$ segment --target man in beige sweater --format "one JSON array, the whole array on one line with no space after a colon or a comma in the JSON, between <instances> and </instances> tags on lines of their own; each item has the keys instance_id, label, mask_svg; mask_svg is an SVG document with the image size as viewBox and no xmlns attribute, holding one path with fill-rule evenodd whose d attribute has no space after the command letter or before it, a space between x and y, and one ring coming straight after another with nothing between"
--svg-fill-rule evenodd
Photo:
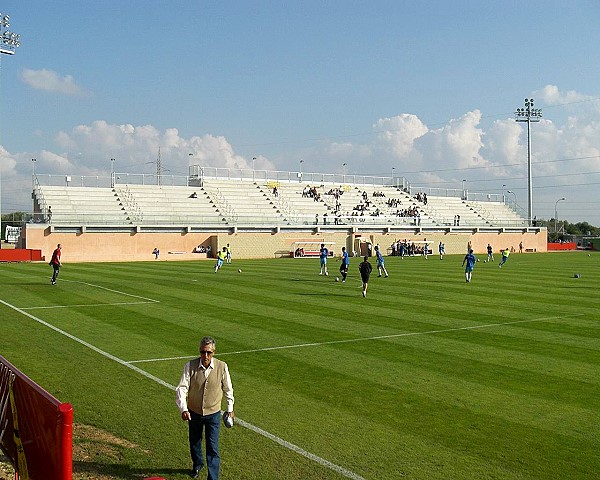
<instances>
[{"instance_id":1,"label":"man in beige sweater","mask_svg":"<svg viewBox=\"0 0 600 480\"><path fill-rule=\"evenodd\" d=\"M181 379L176 390L176 402L183 420L188 422L190 451L193 465L191 474L192 478L198 478L199 472L204 467L204 460L202 452L202 434L204 429L206 444L206 461L208 473L207 480L217 480L219 475L220 460L219 451L219 440L221 413L221 405L223 394L225 394L227 414L233 419L235 417L233 409L234 402L233 389L227 364L215 358L216 342L213 337L203 337L200 343L200 356L186 363Z\"/></svg>"}]
</instances>

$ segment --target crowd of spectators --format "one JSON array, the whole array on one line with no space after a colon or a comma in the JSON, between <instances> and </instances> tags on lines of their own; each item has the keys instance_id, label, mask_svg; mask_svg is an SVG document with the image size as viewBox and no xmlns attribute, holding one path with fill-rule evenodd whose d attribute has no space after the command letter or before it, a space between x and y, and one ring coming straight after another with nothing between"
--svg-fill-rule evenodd
<instances>
[{"instance_id":1,"label":"crowd of spectators","mask_svg":"<svg viewBox=\"0 0 600 480\"><path fill-rule=\"evenodd\" d=\"M427 253L431 253L431 249L429 247L427 243L422 244L415 244L414 241L410 242L405 239L401 241L399 240L394 241L391 245L391 255L404 257L405 256L415 256L424 255L426 246L429 249Z\"/></svg>"},{"instance_id":2,"label":"crowd of spectators","mask_svg":"<svg viewBox=\"0 0 600 480\"><path fill-rule=\"evenodd\" d=\"M415 195L415 199L425 205L427 205L428 199L427 200L427 195L428 194L419 192Z\"/></svg>"},{"instance_id":3,"label":"crowd of spectators","mask_svg":"<svg viewBox=\"0 0 600 480\"><path fill-rule=\"evenodd\" d=\"M208 257L209 256L210 256L212 249L210 245L206 246L202 245L199 245L195 247L194 248L192 252L193 253L206 253Z\"/></svg>"},{"instance_id":4,"label":"crowd of spectators","mask_svg":"<svg viewBox=\"0 0 600 480\"><path fill-rule=\"evenodd\" d=\"M314 201L319 201L320 199L320 195L315 186L311 187L312 186L308 185L303 189L302 196L302 197L307 198L313 198Z\"/></svg>"}]
</instances>

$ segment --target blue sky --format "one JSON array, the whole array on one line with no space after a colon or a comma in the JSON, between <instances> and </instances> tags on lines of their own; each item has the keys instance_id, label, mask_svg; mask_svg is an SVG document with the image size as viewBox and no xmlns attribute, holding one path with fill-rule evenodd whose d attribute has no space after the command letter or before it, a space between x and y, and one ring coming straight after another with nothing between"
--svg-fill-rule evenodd
<instances>
[{"instance_id":1,"label":"blue sky","mask_svg":"<svg viewBox=\"0 0 600 480\"><path fill-rule=\"evenodd\" d=\"M465 178L470 191L496 193L511 188L521 206L527 209L526 125L514 123L514 110L529 96L543 109L544 120L532 126L534 213L538 218L553 218L557 198L567 198L559 206L559 218L600 224L600 102L600 3L593 1L301 1L296 2L254 1L21 1L2 1L0 12L11 15L11 30L21 34L21 45L14 56L2 55L0 75L0 167L2 171L2 212L30 209L31 158L36 158L36 173L86 175L108 174L112 157L117 171L153 173L159 145L162 163L173 174L186 175L189 162L212 166L249 167L256 156L256 169L298 170L301 158L304 171L341 173L344 162L348 173L388 175L392 167L414 185L458 189Z\"/></svg>"}]
</instances>

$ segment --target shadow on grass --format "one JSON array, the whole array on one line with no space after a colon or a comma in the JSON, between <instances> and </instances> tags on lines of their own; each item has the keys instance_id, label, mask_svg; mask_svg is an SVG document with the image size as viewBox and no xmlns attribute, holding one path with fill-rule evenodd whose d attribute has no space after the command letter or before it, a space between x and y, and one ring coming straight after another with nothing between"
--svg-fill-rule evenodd
<instances>
[{"instance_id":1,"label":"shadow on grass","mask_svg":"<svg viewBox=\"0 0 600 480\"><path fill-rule=\"evenodd\" d=\"M179 478L189 478L189 474L192 469L186 468L142 469L132 468L126 465L99 463L101 462L73 461L73 479L84 478L89 478L111 480L137 480L155 477L168 479Z\"/></svg>"}]
</instances>

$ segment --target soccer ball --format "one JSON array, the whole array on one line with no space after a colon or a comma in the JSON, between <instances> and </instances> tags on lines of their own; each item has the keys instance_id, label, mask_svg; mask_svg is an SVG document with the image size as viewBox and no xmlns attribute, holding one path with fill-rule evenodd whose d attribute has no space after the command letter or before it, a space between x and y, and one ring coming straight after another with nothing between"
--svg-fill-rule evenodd
<instances>
[{"instance_id":1,"label":"soccer ball","mask_svg":"<svg viewBox=\"0 0 600 480\"><path fill-rule=\"evenodd\" d=\"M242 270L240 269L238 269L238 273L242 273Z\"/></svg>"},{"instance_id":2,"label":"soccer ball","mask_svg":"<svg viewBox=\"0 0 600 480\"><path fill-rule=\"evenodd\" d=\"M228 412L224 412L223 415L223 422L226 428L232 428L234 424L234 419L230 416Z\"/></svg>"},{"instance_id":3,"label":"soccer ball","mask_svg":"<svg viewBox=\"0 0 600 480\"><path fill-rule=\"evenodd\" d=\"M484 263L487 263L487 260L484 260Z\"/></svg>"},{"instance_id":4,"label":"soccer ball","mask_svg":"<svg viewBox=\"0 0 600 480\"><path fill-rule=\"evenodd\" d=\"M336 277L335 280L337 282L339 282L339 277Z\"/></svg>"},{"instance_id":5,"label":"soccer ball","mask_svg":"<svg viewBox=\"0 0 600 480\"><path fill-rule=\"evenodd\" d=\"M588 257L592 256L590 255L592 254L588 254Z\"/></svg>"}]
</instances>

